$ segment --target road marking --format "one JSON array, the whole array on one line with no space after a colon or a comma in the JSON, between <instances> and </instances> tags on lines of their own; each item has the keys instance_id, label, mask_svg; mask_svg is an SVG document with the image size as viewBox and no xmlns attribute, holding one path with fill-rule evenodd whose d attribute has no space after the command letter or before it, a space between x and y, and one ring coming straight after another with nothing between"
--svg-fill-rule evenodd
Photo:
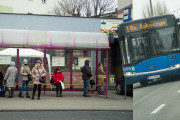
<instances>
[{"instance_id":1,"label":"road marking","mask_svg":"<svg viewBox=\"0 0 180 120\"><path fill-rule=\"evenodd\" d=\"M160 86L159 88L153 91L149 94L148 94L145 96L144 96L140 99L133 103L133 107L134 106L139 103L142 103L140 102L147 98L148 100L150 97L150 96L157 92L163 87L165 86ZM134 91L133 90L133 92L134 92Z\"/></svg>"},{"instance_id":2,"label":"road marking","mask_svg":"<svg viewBox=\"0 0 180 120\"><path fill-rule=\"evenodd\" d=\"M180 89L179 91L176 92L180 93Z\"/></svg>"},{"instance_id":3,"label":"road marking","mask_svg":"<svg viewBox=\"0 0 180 120\"><path fill-rule=\"evenodd\" d=\"M167 104L161 104L159 107L154 110L151 114L155 114L165 106Z\"/></svg>"}]
</instances>

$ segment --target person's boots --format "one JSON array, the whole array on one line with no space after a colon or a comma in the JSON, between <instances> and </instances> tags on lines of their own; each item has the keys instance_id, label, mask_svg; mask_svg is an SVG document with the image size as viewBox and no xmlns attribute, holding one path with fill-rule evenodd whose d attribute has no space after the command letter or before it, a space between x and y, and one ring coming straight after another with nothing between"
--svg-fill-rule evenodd
<instances>
[{"instance_id":1,"label":"person's boots","mask_svg":"<svg viewBox=\"0 0 180 120\"><path fill-rule=\"evenodd\" d=\"M26 93L26 98L31 98L29 95L29 93Z\"/></svg>"},{"instance_id":2,"label":"person's boots","mask_svg":"<svg viewBox=\"0 0 180 120\"><path fill-rule=\"evenodd\" d=\"M33 90L32 98L30 99L34 100L35 92Z\"/></svg>"},{"instance_id":3,"label":"person's boots","mask_svg":"<svg viewBox=\"0 0 180 120\"><path fill-rule=\"evenodd\" d=\"M8 90L9 95L8 96L7 98L11 98L11 90Z\"/></svg>"},{"instance_id":4,"label":"person's boots","mask_svg":"<svg viewBox=\"0 0 180 120\"><path fill-rule=\"evenodd\" d=\"M23 98L25 97L23 95L22 97L22 93L19 93L18 97Z\"/></svg>"},{"instance_id":5,"label":"person's boots","mask_svg":"<svg viewBox=\"0 0 180 120\"><path fill-rule=\"evenodd\" d=\"M13 93L14 93L13 89L11 89L11 96L13 99Z\"/></svg>"},{"instance_id":6,"label":"person's boots","mask_svg":"<svg viewBox=\"0 0 180 120\"><path fill-rule=\"evenodd\" d=\"M38 92L38 98L36 99L40 100L40 96L41 92Z\"/></svg>"},{"instance_id":7,"label":"person's boots","mask_svg":"<svg viewBox=\"0 0 180 120\"><path fill-rule=\"evenodd\" d=\"M58 97L58 91L56 91L56 97Z\"/></svg>"},{"instance_id":8,"label":"person's boots","mask_svg":"<svg viewBox=\"0 0 180 120\"><path fill-rule=\"evenodd\" d=\"M62 93L60 91L60 97L62 97Z\"/></svg>"}]
</instances>

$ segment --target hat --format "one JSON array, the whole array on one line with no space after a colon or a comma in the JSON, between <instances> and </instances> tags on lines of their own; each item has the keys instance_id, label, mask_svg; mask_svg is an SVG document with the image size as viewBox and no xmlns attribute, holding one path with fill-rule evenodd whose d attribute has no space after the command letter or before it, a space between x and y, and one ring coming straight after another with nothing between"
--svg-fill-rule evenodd
<instances>
[{"instance_id":1,"label":"hat","mask_svg":"<svg viewBox=\"0 0 180 120\"><path fill-rule=\"evenodd\" d=\"M10 66L15 66L15 62L13 60L10 64Z\"/></svg>"},{"instance_id":2,"label":"hat","mask_svg":"<svg viewBox=\"0 0 180 120\"><path fill-rule=\"evenodd\" d=\"M25 59L24 58L23 63L28 63L28 61L29 60Z\"/></svg>"},{"instance_id":3,"label":"hat","mask_svg":"<svg viewBox=\"0 0 180 120\"><path fill-rule=\"evenodd\" d=\"M61 70L57 67L56 69L55 67L55 71L59 71Z\"/></svg>"},{"instance_id":4,"label":"hat","mask_svg":"<svg viewBox=\"0 0 180 120\"><path fill-rule=\"evenodd\" d=\"M40 63L41 65L41 60L37 60L36 63Z\"/></svg>"}]
</instances>

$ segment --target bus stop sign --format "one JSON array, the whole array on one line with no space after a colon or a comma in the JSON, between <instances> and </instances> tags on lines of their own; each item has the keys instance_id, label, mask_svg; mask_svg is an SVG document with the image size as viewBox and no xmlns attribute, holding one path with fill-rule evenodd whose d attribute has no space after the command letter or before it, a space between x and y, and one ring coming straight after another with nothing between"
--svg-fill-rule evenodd
<instances>
[{"instance_id":1,"label":"bus stop sign","mask_svg":"<svg viewBox=\"0 0 180 120\"><path fill-rule=\"evenodd\" d=\"M131 11L130 13L131 9L130 7L126 7L128 8L124 8L123 11L123 22L124 22L130 21L131 17L130 19L131 15Z\"/></svg>"}]
</instances>

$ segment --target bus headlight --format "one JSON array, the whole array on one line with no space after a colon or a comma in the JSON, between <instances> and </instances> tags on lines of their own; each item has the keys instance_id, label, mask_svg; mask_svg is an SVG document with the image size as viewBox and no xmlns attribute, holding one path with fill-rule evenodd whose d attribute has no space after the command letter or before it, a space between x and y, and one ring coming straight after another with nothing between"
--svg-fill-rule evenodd
<instances>
[{"instance_id":1,"label":"bus headlight","mask_svg":"<svg viewBox=\"0 0 180 120\"><path fill-rule=\"evenodd\" d=\"M172 69L180 68L180 64L177 64L172 66L169 68Z\"/></svg>"},{"instance_id":2,"label":"bus headlight","mask_svg":"<svg viewBox=\"0 0 180 120\"><path fill-rule=\"evenodd\" d=\"M125 72L125 76L135 75L134 74L136 73L134 72Z\"/></svg>"}]
</instances>

